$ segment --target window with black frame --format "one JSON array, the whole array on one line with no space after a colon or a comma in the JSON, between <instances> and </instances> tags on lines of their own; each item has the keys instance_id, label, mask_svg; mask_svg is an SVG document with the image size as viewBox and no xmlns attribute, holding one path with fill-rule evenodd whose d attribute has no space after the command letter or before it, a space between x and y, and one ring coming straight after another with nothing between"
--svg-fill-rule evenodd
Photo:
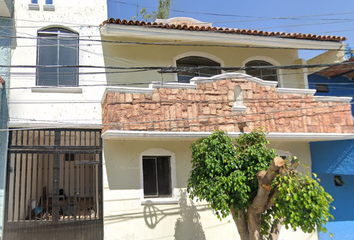
<instances>
[{"instance_id":1,"label":"window with black frame","mask_svg":"<svg viewBox=\"0 0 354 240\"><path fill-rule=\"evenodd\" d=\"M254 61L250 61L245 64L246 70L246 74L259 78L263 80L274 81L278 81L277 70L273 68L272 69L273 65L270 63L265 61L259 60L252 60Z\"/></svg>"},{"instance_id":2,"label":"window with black frame","mask_svg":"<svg viewBox=\"0 0 354 240\"><path fill-rule=\"evenodd\" d=\"M49 29L42 30L38 32L37 53L37 86L78 86L78 60L79 50L78 46L79 42L79 35L69 30L61 28L47 28Z\"/></svg>"},{"instance_id":3,"label":"window with black frame","mask_svg":"<svg viewBox=\"0 0 354 240\"><path fill-rule=\"evenodd\" d=\"M170 197L172 196L171 171L171 162L169 156L143 156L143 175L144 197L147 198Z\"/></svg>"},{"instance_id":4,"label":"window with black frame","mask_svg":"<svg viewBox=\"0 0 354 240\"><path fill-rule=\"evenodd\" d=\"M221 74L221 70L219 69L212 69L212 67L221 67L220 63L214 61L207 58L195 56L188 56L190 57L185 57L177 60L176 63L177 68L185 68L202 67L206 67L205 69L191 70L178 73L178 82L185 83L189 83L191 78L196 77L194 76L209 77L216 75Z\"/></svg>"}]
</instances>

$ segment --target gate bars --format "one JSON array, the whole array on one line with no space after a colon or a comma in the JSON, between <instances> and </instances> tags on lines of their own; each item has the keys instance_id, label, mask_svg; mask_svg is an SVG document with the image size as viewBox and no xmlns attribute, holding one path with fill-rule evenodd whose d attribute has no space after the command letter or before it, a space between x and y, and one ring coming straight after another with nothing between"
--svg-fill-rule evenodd
<instances>
[{"instance_id":1,"label":"gate bars","mask_svg":"<svg viewBox=\"0 0 354 240\"><path fill-rule=\"evenodd\" d=\"M6 222L49 222L82 221L102 219L102 199L101 160L102 144L100 136L100 130L74 129L51 129L47 130L18 130L10 132L6 197Z\"/></svg>"}]
</instances>

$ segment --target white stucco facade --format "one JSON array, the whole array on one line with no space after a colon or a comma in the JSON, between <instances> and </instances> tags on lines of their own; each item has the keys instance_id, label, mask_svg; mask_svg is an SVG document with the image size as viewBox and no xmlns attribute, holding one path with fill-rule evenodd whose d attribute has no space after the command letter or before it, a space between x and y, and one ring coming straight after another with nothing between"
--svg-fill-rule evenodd
<instances>
[{"instance_id":1,"label":"white stucco facade","mask_svg":"<svg viewBox=\"0 0 354 240\"><path fill-rule=\"evenodd\" d=\"M104 140L103 186L104 192L104 223L105 239L125 239L129 240L142 239L220 239L239 239L235 224L231 216L221 221L214 215L212 209L204 202L191 201L186 193L187 181L191 166L191 152L189 147L193 141L179 138L167 140L162 139L148 140ZM152 149L158 149L175 154L175 171L177 184L173 190L176 194L173 198L177 198L178 202L166 204L146 204L146 199L143 198L143 188L140 183L141 179L141 154ZM309 146L308 142L294 142L272 141L270 147L290 152L298 157L301 161L309 166L311 166ZM317 240L317 233L305 234L300 231L294 232L283 228L279 239L298 239ZM132 226L137 230L132 230Z\"/></svg>"},{"instance_id":2,"label":"white stucco facade","mask_svg":"<svg viewBox=\"0 0 354 240\"><path fill-rule=\"evenodd\" d=\"M28 1L20 0L15 2L16 40L13 41L13 46L11 62L13 66L20 65L26 65L30 67L18 68L11 68L11 81L9 97L9 103L10 127L57 126L61 124L66 126L83 127L97 127L101 122L101 105L99 101L102 95L103 90L101 86L106 83L105 75L103 69L79 68L78 87L44 88L36 85L36 68L34 67L37 63L37 32L50 27L59 27L76 32L79 36L79 65L104 66L102 47L100 41L88 41L92 40L100 40L99 25L107 16L106 1L101 1L54 0L52 6L45 5L45 0L39 0L37 4L32 4ZM94 71L94 74L86 74Z\"/></svg>"}]
</instances>

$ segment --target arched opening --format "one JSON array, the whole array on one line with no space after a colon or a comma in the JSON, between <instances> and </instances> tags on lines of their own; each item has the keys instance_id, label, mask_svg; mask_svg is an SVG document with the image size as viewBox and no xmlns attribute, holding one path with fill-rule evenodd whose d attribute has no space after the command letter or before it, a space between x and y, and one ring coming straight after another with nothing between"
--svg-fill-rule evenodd
<instances>
[{"instance_id":1,"label":"arched opening","mask_svg":"<svg viewBox=\"0 0 354 240\"><path fill-rule=\"evenodd\" d=\"M274 81L278 81L278 77L277 70L273 68L269 68L271 67L275 66L274 65L266 61L260 60L254 60L250 61L245 64L246 70L246 74L259 78L263 80Z\"/></svg>"},{"instance_id":2,"label":"arched opening","mask_svg":"<svg viewBox=\"0 0 354 240\"><path fill-rule=\"evenodd\" d=\"M212 60L208 58L197 56L189 56L187 57L181 58L176 61L176 64L177 68L186 68L186 71L180 72L176 75L178 75L178 82L185 83L189 83L191 78L196 77L194 76L209 77L216 75L221 74L221 70L219 69L213 69L213 67L219 67L222 65L221 64ZM187 69L190 68L194 68L197 67L206 67L202 69Z\"/></svg>"}]
</instances>

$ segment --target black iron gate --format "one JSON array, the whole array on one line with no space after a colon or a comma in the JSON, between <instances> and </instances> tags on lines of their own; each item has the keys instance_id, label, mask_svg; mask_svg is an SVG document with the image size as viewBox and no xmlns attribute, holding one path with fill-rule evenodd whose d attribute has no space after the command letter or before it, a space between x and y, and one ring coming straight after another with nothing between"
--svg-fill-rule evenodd
<instances>
[{"instance_id":1,"label":"black iron gate","mask_svg":"<svg viewBox=\"0 0 354 240\"><path fill-rule=\"evenodd\" d=\"M98 240L103 239L102 177L102 144L100 136L100 130L66 129L54 129L52 130L14 130L10 132L10 136L7 167L6 199L4 229L4 239L9 240L33 239L34 240L51 239L55 240L88 239Z\"/></svg>"}]
</instances>

